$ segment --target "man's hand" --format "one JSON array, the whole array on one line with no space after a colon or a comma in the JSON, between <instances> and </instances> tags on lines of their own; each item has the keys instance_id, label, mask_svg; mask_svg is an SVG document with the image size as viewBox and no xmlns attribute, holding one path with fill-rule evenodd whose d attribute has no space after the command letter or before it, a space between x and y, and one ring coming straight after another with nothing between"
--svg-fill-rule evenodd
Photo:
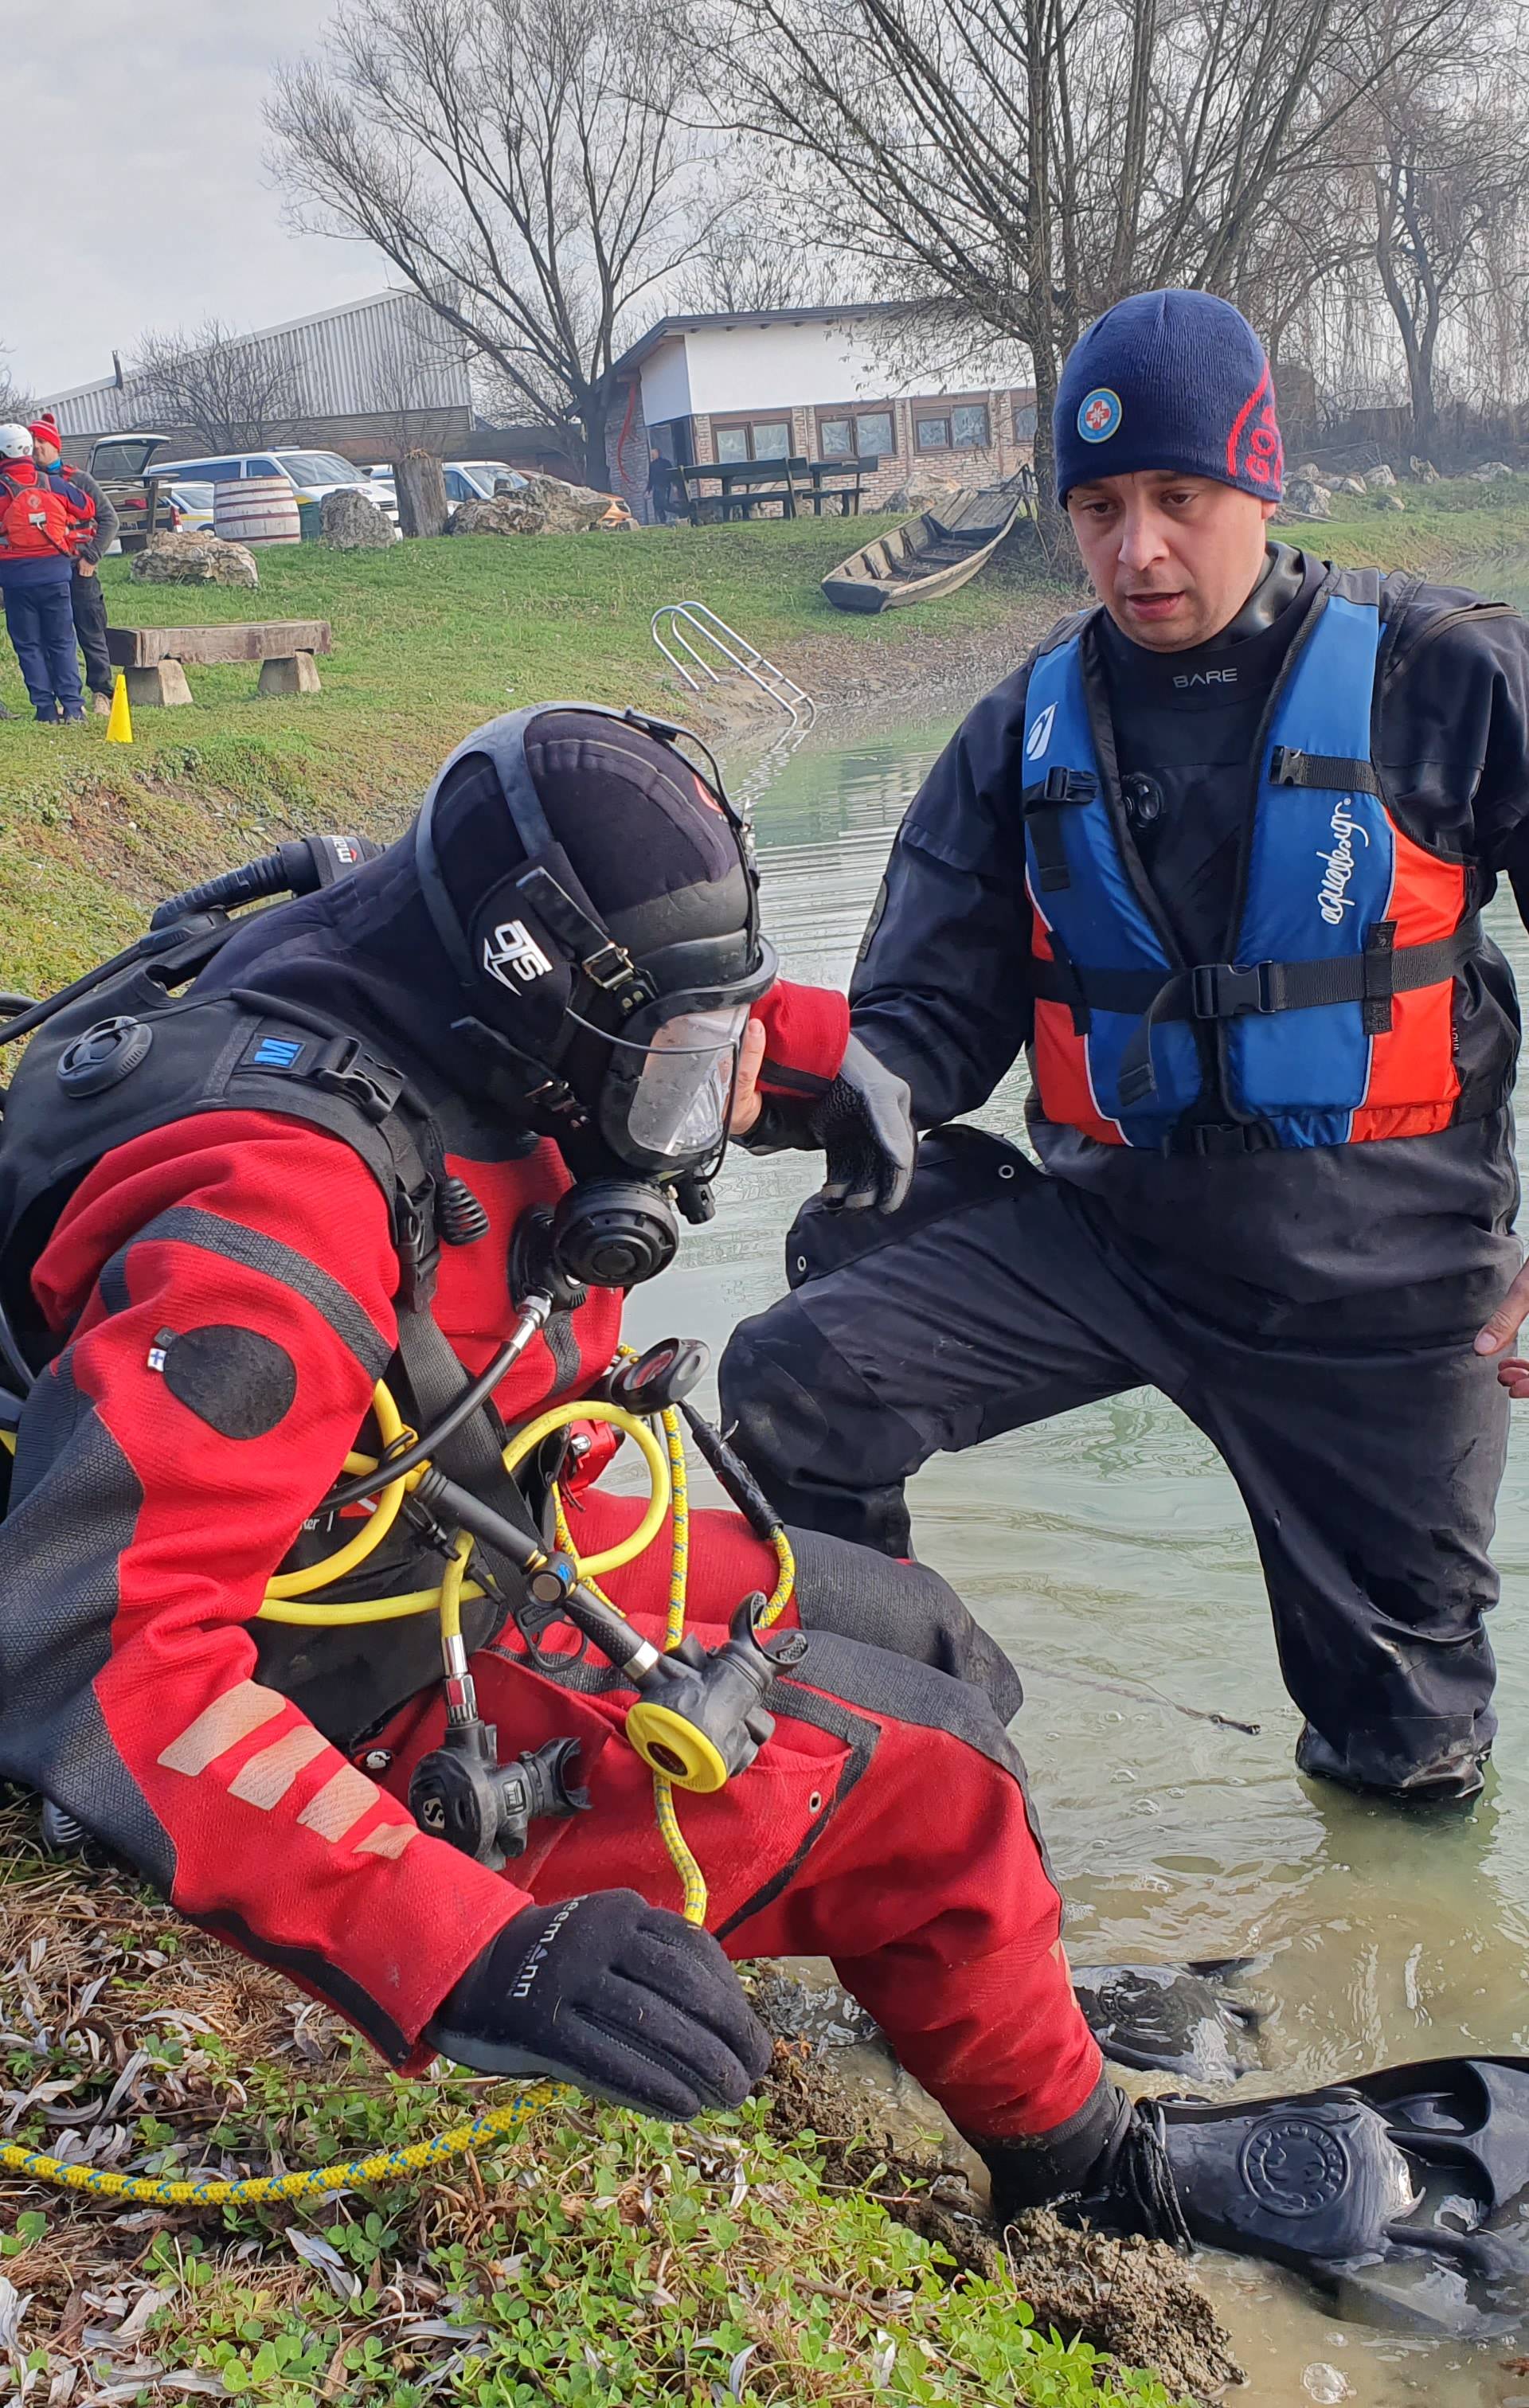
<instances>
[{"instance_id":1,"label":"man's hand","mask_svg":"<svg viewBox=\"0 0 1529 2408\"><path fill-rule=\"evenodd\" d=\"M75 564L77 572L83 577L91 577L96 574L96 564L83 557L77 557Z\"/></svg>"},{"instance_id":2,"label":"man's hand","mask_svg":"<svg viewBox=\"0 0 1529 2408\"><path fill-rule=\"evenodd\" d=\"M766 1039L764 1025L751 1017L746 1025L740 1047L729 1122L729 1136L739 1139L752 1128L759 1118L763 1101L758 1091L758 1077L764 1054Z\"/></svg>"},{"instance_id":3,"label":"man's hand","mask_svg":"<svg viewBox=\"0 0 1529 2408\"><path fill-rule=\"evenodd\" d=\"M425 2040L454 2062L488 2072L564 2079L594 2096L670 2120L688 2119L707 2109L738 2106L769 2064L772 2045L714 1937L627 1889L611 1889L522 1910L477 1957L426 2028Z\"/></svg>"},{"instance_id":4,"label":"man's hand","mask_svg":"<svg viewBox=\"0 0 1529 2408\"><path fill-rule=\"evenodd\" d=\"M1516 1274L1502 1301L1478 1334L1474 1342L1477 1354L1486 1356L1502 1355L1497 1373L1499 1381L1516 1401L1529 1398L1529 1358L1507 1354L1529 1312L1529 1261Z\"/></svg>"}]
</instances>

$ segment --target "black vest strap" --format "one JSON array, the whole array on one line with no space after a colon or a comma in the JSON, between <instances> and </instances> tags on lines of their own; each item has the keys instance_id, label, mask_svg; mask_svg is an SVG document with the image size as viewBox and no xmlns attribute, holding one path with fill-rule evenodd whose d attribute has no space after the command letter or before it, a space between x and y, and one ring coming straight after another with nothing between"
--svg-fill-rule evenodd
<instances>
[{"instance_id":1,"label":"black vest strap","mask_svg":"<svg viewBox=\"0 0 1529 2408\"><path fill-rule=\"evenodd\" d=\"M1274 747L1270 756L1270 776L1275 784L1331 791L1362 792L1379 796L1381 790L1370 761L1310 753L1281 745Z\"/></svg>"},{"instance_id":2,"label":"black vest strap","mask_svg":"<svg viewBox=\"0 0 1529 2408\"><path fill-rule=\"evenodd\" d=\"M1122 1056L1118 1084L1122 1103L1129 1107L1157 1093L1150 1049L1153 1028L1166 1021L1222 1022L1244 1016L1354 1002L1364 1005L1366 1034L1389 1027L1391 996L1430 986L1452 977L1481 944L1480 918L1473 914L1450 937L1426 945L1395 948L1393 923L1378 923L1365 952L1332 959L1290 963L1266 961L1249 966L1204 963L1163 978L1152 972L1095 971L1079 965L1069 966L1091 1007L1141 1017ZM1031 963L1036 993L1045 996L1047 964Z\"/></svg>"},{"instance_id":3,"label":"black vest strap","mask_svg":"<svg viewBox=\"0 0 1529 2408\"><path fill-rule=\"evenodd\" d=\"M1063 809L1090 802L1098 793L1097 780L1090 773L1071 770L1060 766L1050 768L1042 783L1022 790L1022 810L1030 832L1043 891L1056 891L1071 885L1070 870L1063 839L1061 815Z\"/></svg>"}]
</instances>

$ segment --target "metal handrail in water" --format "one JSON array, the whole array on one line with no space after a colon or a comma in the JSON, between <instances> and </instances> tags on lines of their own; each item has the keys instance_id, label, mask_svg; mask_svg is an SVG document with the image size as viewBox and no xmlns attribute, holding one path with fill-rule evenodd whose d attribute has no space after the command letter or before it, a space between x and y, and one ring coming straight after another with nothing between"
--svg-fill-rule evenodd
<instances>
[{"instance_id":1,"label":"metal handrail in water","mask_svg":"<svg viewBox=\"0 0 1529 2408\"><path fill-rule=\"evenodd\" d=\"M813 724L819 709L815 698L707 607L696 600L663 605L651 615L650 629L655 644L690 690L698 694L703 689L671 645L677 646L712 683L722 683L722 674L696 647L693 635L766 694L804 732Z\"/></svg>"}]
</instances>

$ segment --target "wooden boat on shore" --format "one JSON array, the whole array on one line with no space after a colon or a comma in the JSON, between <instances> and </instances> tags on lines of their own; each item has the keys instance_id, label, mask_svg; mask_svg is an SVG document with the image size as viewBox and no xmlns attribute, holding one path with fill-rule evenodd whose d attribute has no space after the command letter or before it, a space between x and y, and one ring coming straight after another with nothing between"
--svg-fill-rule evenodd
<instances>
[{"instance_id":1,"label":"wooden boat on shore","mask_svg":"<svg viewBox=\"0 0 1529 2408\"><path fill-rule=\"evenodd\" d=\"M1034 478L1027 468L1008 480L943 502L862 547L822 580L822 591L832 605L844 610L868 612L917 604L951 593L979 572L1027 507Z\"/></svg>"}]
</instances>

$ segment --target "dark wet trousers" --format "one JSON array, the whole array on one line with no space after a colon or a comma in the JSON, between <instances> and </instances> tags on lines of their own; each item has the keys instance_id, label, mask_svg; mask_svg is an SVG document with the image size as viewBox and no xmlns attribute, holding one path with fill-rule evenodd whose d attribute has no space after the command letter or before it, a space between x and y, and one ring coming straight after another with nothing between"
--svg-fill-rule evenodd
<instances>
[{"instance_id":1,"label":"dark wet trousers","mask_svg":"<svg viewBox=\"0 0 1529 2408\"><path fill-rule=\"evenodd\" d=\"M39 718L54 718L59 704L66 716L79 716L82 700L68 580L6 585L4 597L6 624L34 709Z\"/></svg>"},{"instance_id":2,"label":"dark wet trousers","mask_svg":"<svg viewBox=\"0 0 1529 2408\"><path fill-rule=\"evenodd\" d=\"M801 1213L787 1242L792 1295L737 1328L722 1364L722 1401L736 1444L785 1518L902 1556L910 1544L904 1483L927 1459L1147 1383L1172 1398L1214 1443L1240 1488L1261 1555L1285 1685L1307 1719L1297 1762L1350 1786L1423 1795L1471 1783L1494 1733L1493 1654L1481 1620L1498 1595L1488 1550L1506 1454L1508 1402L1492 1361L1473 1354L1471 1326L1407 1344L1344 1335L1341 1313L1318 1341L1306 1314L1299 1342L1229 1329L1159 1291L1098 1232L1079 1197L998 1141L961 1130L928 1141L910 1199L898 1215Z\"/></svg>"},{"instance_id":3,"label":"dark wet trousers","mask_svg":"<svg viewBox=\"0 0 1529 2408\"><path fill-rule=\"evenodd\" d=\"M109 697L114 690L115 674L108 653L107 609L99 575L82 576L77 568L72 577L70 592L75 636L86 665L86 684L92 692Z\"/></svg>"}]
</instances>

